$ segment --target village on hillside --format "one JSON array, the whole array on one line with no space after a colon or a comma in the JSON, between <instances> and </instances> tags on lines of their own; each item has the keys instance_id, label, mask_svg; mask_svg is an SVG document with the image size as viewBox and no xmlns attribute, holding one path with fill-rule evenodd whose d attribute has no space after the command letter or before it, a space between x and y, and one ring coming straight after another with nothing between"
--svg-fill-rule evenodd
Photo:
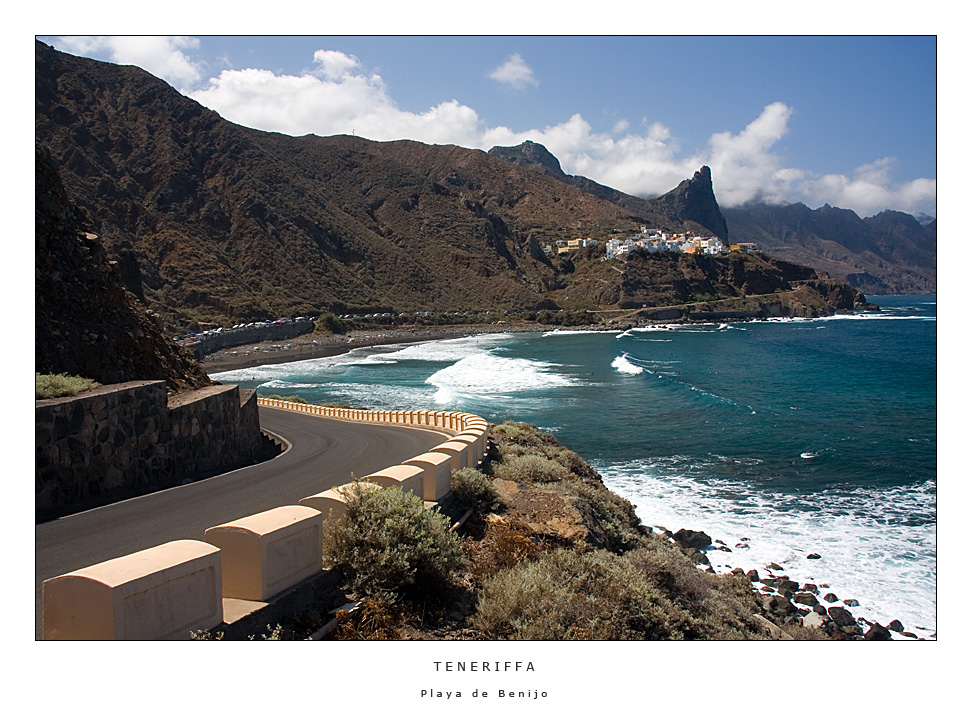
<instances>
[{"instance_id":1,"label":"village on hillside","mask_svg":"<svg viewBox=\"0 0 972 716\"><path fill-rule=\"evenodd\" d=\"M726 244L716 236L697 236L685 233L676 234L641 226L640 232L622 239L610 239L603 242L593 238L577 238L548 244L543 247L546 255L564 254L583 248L596 246L604 242L606 250L604 260L623 257L638 249L648 252L666 251L693 254L720 255L733 251L752 252L758 249L757 245L751 242Z\"/></svg>"}]
</instances>

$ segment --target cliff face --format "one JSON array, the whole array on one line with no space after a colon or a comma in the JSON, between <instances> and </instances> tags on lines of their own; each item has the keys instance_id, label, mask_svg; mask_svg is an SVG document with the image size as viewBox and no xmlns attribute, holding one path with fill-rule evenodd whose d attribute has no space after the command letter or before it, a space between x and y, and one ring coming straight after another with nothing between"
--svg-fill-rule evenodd
<instances>
[{"instance_id":1,"label":"cliff face","mask_svg":"<svg viewBox=\"0 0 972 716\"><path fill-rule=\"evenodd\" d=\"M49 153L38 146L35 165L35 370L42 373L69 373L108 383L155 379L165 380L169 389L175 391L208 385L210 381L189 352L178 347L164 337L158 324L137 303L136 298L125 289L117 263L109 259L97 238L88 232L88 218L69 202Z\"/></svg>"}]
</instances>

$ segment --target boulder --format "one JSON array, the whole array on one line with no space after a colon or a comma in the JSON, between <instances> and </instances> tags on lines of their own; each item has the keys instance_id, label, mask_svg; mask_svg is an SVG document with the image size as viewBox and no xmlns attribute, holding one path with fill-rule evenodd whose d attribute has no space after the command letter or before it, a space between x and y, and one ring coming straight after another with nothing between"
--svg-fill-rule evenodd
<instances>
[{"instance_id":1,"label":"boulder","mask_svg":"<svg viewBox=\"0 0 972 716\"><path fill-rule=\"evenodd\" d=\"M847 610L842 607L830 607L828 610L828 616L840 627L847 627L852 626L857 627L857 623L854 617Z\"/></svg>"},{"instance_id":2,"label":"boulder","mask_svg":"<svg viewBox=\"0 0 972 716\"><path fill-rule=\"evenodd\" d=\"M808 614L802 618L802 622L803 626L813 628L819 628L824 624L825 618L815 611Z\"/></svg>"},{"instance_id":3,"label":"boulder","mask_svg":"<svg viewBox=\"0 0 972 716\"><path fill-rule=\"evenodd\" d=\"M811 583L806 583L802 586L801 591L808 592L815 594L819 594L819 589L815 584Z\"/></svg>"},{"instance_id":4,"label":"boulder","mask_svg":"<svg viewBox=\"0 0 972 716\"><path fill-rule=\"evenodd\" d=\"M903 632L903 624L899 620L895 619L887 625L887 629L897 632Z\"/></svg>"},{"instance_id":5,"label":"boulder","mask_svg":"<svg viewBox=\"0 0 972 716\"><path fill-rule=\"evenodd\" d=\"M681 529L673 535L674 540L685 547L697 549L704 549L712 544L712 540L705 532L683 529Z\"/></svg>"},{"instance_id":6,"label":"boulder","mask_svg":"<svg viewBox=\"0 0 972 716\"><path fill-rule=\"evenodd\" d=\"M760 582L758 571L754 569L746 573L746 575L750 580L752 582Z\"/></svg>"},{"instance_id":7,"label":"boulder","mask_svg":"<svg viewBox=\"0 0 972 716\"><path fill-rule=\"evenodd\" d=\"M795 603L812 607L818 605L818 601L814 595L808 592L799 592L794 595L792 599Z\"/></svg>"},{"instance_id":8,"label":"boulder","mask_svg":"<svg viewBox=\"0 0 972 716\"><path fill-rule=\"evenodd\" d=\"M778 564L774 562L771 562L767 567L768 569L778 571L782 570L782 567Z\"/></svg>"},{"instance_id":9,"label":"boulder","mask_svg":"<svg viewBox=\"0 0 972 716\"><path fill-rule=\"evenodd\" d=\"M834 594L832 593L828 593L822 598L826 601L832 603L838 601L838 597Z\"/></svg>"},{"instance_id":10,"label":"boulder","mask_svg":"<svg viewBox=\"0 0 972 716\"><path fill-rule=\"evenodd\" d=\"M844 599L843 602L846 606L852 607L856 607L860 606L860 604L858 600L854 599Z\"/></svg>"},{"instance_id":11,"label":"boulder","mask_svg":"<svg viewBox=\"0 0 972 716\"><path fill-rule=\"evenodd\" d=\"M815 560L817 559L821 559L821 555L820 555L816 553L812 553L808 555L807 554L807 559Z\"/></svg>"},{"instance_id":12,"label":"boulder","mask_svg":"<svg viewBox=\"0 0 972 716\"><path fill-rule=\"evenodd\" d=\"M864 640L891 640L891 632L886 628L875 622L864 635Z\"/></svg>"},{"instance_id":13,"label":"boulder","mask_svg":"<svg viewBox=\"0 0 972 716\"><path fill-rule=\"evenodd\" d=\"M710 562L705 553L697 549L691 549L686 552L687 556L691 560L697 565L710 565Z\"/></svg>"}]
</instances>

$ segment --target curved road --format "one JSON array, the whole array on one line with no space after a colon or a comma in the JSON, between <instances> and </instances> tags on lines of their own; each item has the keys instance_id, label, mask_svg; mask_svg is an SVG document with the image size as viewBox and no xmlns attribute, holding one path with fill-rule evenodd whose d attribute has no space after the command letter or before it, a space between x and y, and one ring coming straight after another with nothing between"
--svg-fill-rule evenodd
<instances>
[{"instance_id":1,"label":"curved road","mask_svg":"<svg viewBox=\"0 0 972 716\"><path fill-rule=\"evenodd\" d=\"M261 427L289 441L291 448L272 460L193 483L138 497L36 525L35 532L35 638L41 638L42 583L45 579L177 539L204 540L204 529L279 506L297 504L302 498L348 482L353 475L364 476L423 453L448 439L445 434L425 429L353 423L277 409L259 407Z\"/></svg>"}]
</instances>

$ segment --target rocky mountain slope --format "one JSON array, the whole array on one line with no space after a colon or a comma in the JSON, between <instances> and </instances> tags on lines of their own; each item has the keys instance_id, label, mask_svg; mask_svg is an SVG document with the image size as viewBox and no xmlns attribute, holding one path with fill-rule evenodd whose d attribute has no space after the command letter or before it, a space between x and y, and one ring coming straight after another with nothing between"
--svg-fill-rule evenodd
<instances>
[{"instance_id":1,"label":"rocky mountain slope","mask_svg":"<svg viewBox=\"0 0 972 716\"><path fill-rule=\"evenodd\" d=\"M559 163L538 146L521 145L520 154L533 152L549 173L480 151L408 141L376 142L354 137L289 136L252 130L230 123L144 71L66 55L36 43L35 137L57 158L67 195L88 214L129 291L173 326L200 319L233 322L328 310L336 312L615 308L626 301L651 300L664 305L682 301L681 284L642 270L635 287L628 270L588 252L567 259L547 257L541 247L559 238L624 236L642 223L725 235L724 220L712 193L711 176L705 167L668 194L651 201L630 197L582 178L555 176ZM755 284L728 264L718 270L693 257L679 257L679 270L689 275L717 271L726 275L720 286L701 284L687 292L735 297ZM596 277L596 287L582 285L581 277Z\"/></svg>"},{"instance_id":2,"label":"rocky mountain slope","mask_svg":"<svg viewBox=\"0 0 972 716\"><path fill-rule=\"evenodd\" d=\"M35 182L35 370L41 373L80 375L106 384L134 380L165 379L170 390L177 391L209 385L210 381L189 351L179 348L163 335L159 325L124 287L117 264L108 258L96 236L90 233L87 217L69 202L48 152L39 146L36 151Z\"/></svg>"},{"instance_id":3,"label":"rocky mountain slope","mask_svg":"<svg viewBox=\"0 0 972 716\"><path fill-rule=\"evenodd\" d=\"M843 280L867 294L914 294L935 293L937 285L937 226L934 220L923 225L913 216L899 212L887 211L862 219L854 212L825 205L813 211L803 204L778 205L750 204L743 207L723 210L733 241L754 241L766 252L790 261L807 265L836 279Z\"/></svg>"}]
</instances>

